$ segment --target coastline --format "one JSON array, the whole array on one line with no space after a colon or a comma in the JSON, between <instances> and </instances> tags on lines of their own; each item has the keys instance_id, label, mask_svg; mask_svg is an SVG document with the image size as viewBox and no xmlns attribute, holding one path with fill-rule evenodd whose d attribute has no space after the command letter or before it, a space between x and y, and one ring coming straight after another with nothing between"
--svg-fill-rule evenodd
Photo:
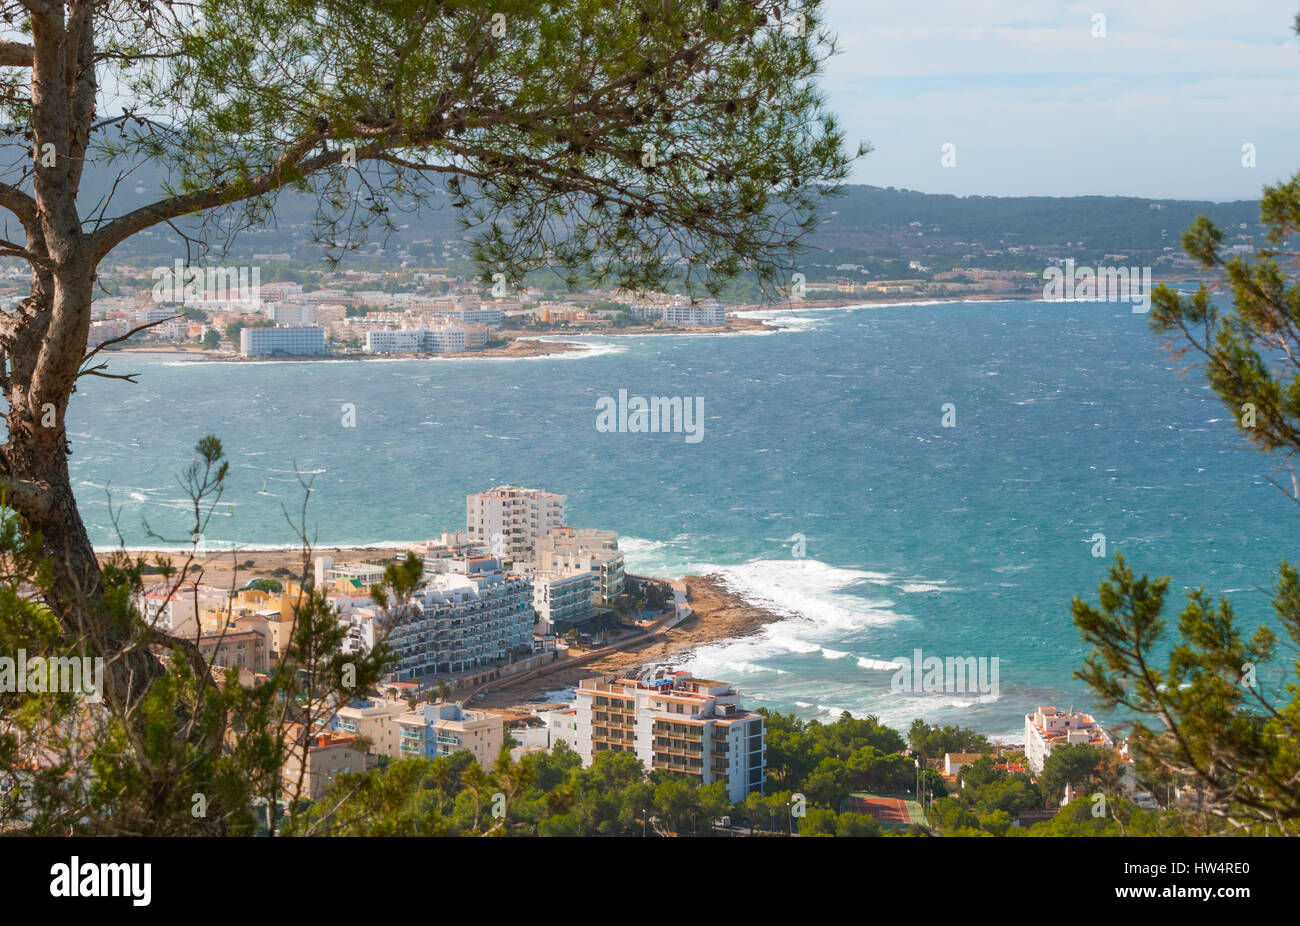
<instances>
[{"instance_id":1,"label":"coastline","mask_svg":"<svg viewBox=\"0 0 1300 926\"><path fill-rule=\"evenodd\" d=\"M535 710L558 706L558 702L545 704L535 700L552 691L576 686L580 679L623 671L645 664L677 661L699 646L745 637L780 619L774 612L751 604L724 587L720 575L689 575L671 584L684 589L692 614L676 625L621 647L617 639L608 645L618 649L578 666L557 665L554 670L507 687L495 682L475 705L514 718L528 717ZM254 578L293 579L312 567L300 547L291 549L230 551L194 559L202 571L195 576L203 584L236 591ZM311 557L327 555L341 561L383 562L400 556L405 548L398 544L388 547L313 547ZM184 553L136 551L152 564L162 557L179 568L185 561ZM113 554L109 551L96 553L101 563ZM152 578L146 573L146 586Z\"/></svg>"},{"instance_id":2,"label":"coastline","mask_svg":"<svg viewBox=\"0 0 1300 926\"><path fill-rule=\"evenodd\" d=\"M513 359L579 352L586 349L581 343L562 340L566 337L617 337L622 336L731 334L761 331L777 332L782 328L759 316L768 313L778 313L809 309L840 308L861 306L913 304L924 305L981 301L1033 300L1036 295L1017 293L976 293L970 295L934 298L901 295L876 298L857 298L802 300L797 302L745 304L728 308L728 319L725 325L669 327L642 325L616 329L600 328L557 329L553 331L531 331L503 328L500 333L507 343L478 350L436 354L385 354L335 353L309 356L245 357L240 354L197 347L154 344L108 348L103 353L128 355L135 353L183 356L195 362L230 363L265 363L341 361L369 361L415 359Z\"/></svg>"},{"instance_id":3,"label":"coastline","mask_svg":"<svg viewBox=\"0 0 1300 926\"><path fill-rule=\"evenodd\" d=\"M489 685L484 698L473 701L473 706L504 714L509 719L521 719L537 711L563 706L563 702L533 700L551 692L576 686L581 679L620 672L649 663L678 662L691 651L704 645L745 637L780 619L774 612L753 605L726 589L717 575L690 575L673 584L684 586L693 614L676 626L662 631L653 636L578 666L557 668L546 674L502 688L500 682Z\"/></svg>"},{"instance_id":4,"label":"coastline","mask_svg":"<svg viewBox=\"0 0 1300 926\"><path fill-rule=\"evenodd\" d=\"M134 353L184 355L196 362L225 363L265 363L339 361L364 361L414 359L510 359L566 353L585 349L578 344L560 341L543 341L534 336L522 337L509 337L506 344L472 351L464 351L436 354L384 354L380 355L341 353L309 356L246 357L226 351L212 351L200 348L142 345L106 350L106 354L130 354Z\"/></svg>"}]
</instances>

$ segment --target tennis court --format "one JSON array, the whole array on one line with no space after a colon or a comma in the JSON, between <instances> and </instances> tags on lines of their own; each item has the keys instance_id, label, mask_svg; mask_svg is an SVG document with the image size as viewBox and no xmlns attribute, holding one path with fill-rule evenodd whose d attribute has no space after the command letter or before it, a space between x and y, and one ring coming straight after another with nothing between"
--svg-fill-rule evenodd
<instances>
[{"instance_id":1,"label":"tennis court","mask_svg":"<svg viewBox=\"0 0 1300 926\"><path fill-rule=\"evenodd\" d=\"M929 824L919 805L910 795L882 795L863 793L852 793L848 800L848 811L871 816L878 820L884 827L908 828L913 822L924 826Z\"/></svg>"}]
</instances>

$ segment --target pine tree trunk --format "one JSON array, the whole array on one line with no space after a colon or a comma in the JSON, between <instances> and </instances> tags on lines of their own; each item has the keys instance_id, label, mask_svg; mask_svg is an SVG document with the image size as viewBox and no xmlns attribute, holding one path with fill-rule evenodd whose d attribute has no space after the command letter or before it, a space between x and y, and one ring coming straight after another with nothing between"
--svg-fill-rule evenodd
<instances>
[{"instance_id":1,"label":"pine tree trunk","mask_svg":"<svg viewBox=\"0 0 1300 926\"><path fill-rule=\"evenodd\" d=\"M121 708L140 697L161 668L145 647L133 647L141 632L122 614L112 614L105 605L103 577L72 490L65 422L67 403L75 384L88 334L93 272L82 260L73 260L71 271L61 268L34 283L27 309L49 323L32 326L17 343L11 359L8 439L4 447L5 471L0 478L39 489L39 502L16 504L27 536L41 535L43 554L50 559L54 582L44 599L62 624L64 642L105 659L105 698Z\"/></svg>"}]
</instances>

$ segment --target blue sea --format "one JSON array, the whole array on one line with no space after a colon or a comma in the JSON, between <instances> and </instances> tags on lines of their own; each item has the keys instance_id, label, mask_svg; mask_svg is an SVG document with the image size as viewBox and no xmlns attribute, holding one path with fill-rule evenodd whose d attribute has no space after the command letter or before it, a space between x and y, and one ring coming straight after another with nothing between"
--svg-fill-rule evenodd
<instances>
[{"instance_id":1,"label":"blue sea","mask_svg":"<svg viewBox=\"0 0 1300 926\"><path fill-rule=\"evenodd\" d=\"M827 721L846 710L905 728L915 716L1017 739L1034 705L1094 709L1088 690L1071 677L1086 653L1069 615L1073 595L1092 599L1116 550L1139 572L1172 576L1171 625L1188 589L1201 585L1228 598L1249 627L1272 617L1266 592L1294 533L1295 507L1267 480L1277 462L1242 447L1228 414L1194 373L1160 353L1146 317L1125 304L1016 302L929 303L766 313L776 331L736 334L581 337L583 352L539 358L207 363L160 355L114 355L111 371L140 373L138 384L84 378L70 413L74 482L94 542L156 548L186 538L186 502L176 477L205 433L221 437L231 461L230 486L206 535L209 548L294 545L305 479L313 485L307 519L318 546L421 540L464 525L465 494L509 482L568 494L569 523L619 531L631 571L667 576L719 572L733 591L784 616L753 636L703 647L684 659L686 668L737 684L749 702ZM692 444L680 433L601 433L595 428L597 401L624 388L630 395L703 397L704 439ZM896 665L919 649L926 656L999 659L998 693L890 692ZM1107 558L1092 556L1103 533Z\"/></svg>"}]
</instances>

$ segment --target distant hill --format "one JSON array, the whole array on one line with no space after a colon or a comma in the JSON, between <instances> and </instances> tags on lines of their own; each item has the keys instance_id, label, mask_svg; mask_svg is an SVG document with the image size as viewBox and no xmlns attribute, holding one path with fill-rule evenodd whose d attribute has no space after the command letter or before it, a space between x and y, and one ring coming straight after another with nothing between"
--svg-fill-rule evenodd
<instances>
[{"instance_id":1,"label":"distant hill","mask_svg":"<svg viewBox=\"0 0 1300 926\"><path fill-rule=\"evenodd\" d=\"M884 262L919 260L946 266L958 265L969 255L1023 248L1048 253L1063 250L1082 258L1118 253L1153 258L1169 250L1180 252L1180 236L1201 213L1207 215L1223 228L1228 236L1261 236L1258 201L1215 202L1096 196L1064 197L961 197L863 185L846 185L843 194L826 203L823 221L808 241L814 250L809 256L812 266L853 260L885 270ZM285 193L278 199L275 224L246 234L231 251L233 257L268 251L293 254L294 260L314 264L320 248L310 240L314 202L303 194ZM448 195L438 194L429 208L394 220L407 227L383 249L386 258L403 249L418 261L450 247L453 257L464 250ZM144 168L116 187L112 212L116 215L156 199L163 185L163 172ZM126 243L116 254L125 257L177 254L176 237L165 229ZM101 169L88 172L82 195L82 208L87 211L111 190L117 173ZM379 258L374 245L361 259L372 262Z\"/></svg>"},{"instance_id":2,"label":"distant hill","mask_svg":"<svg viewBox=\"0 0 1300 926\"><path fill-rule=\"evenodd\" d=\"M911 228L915 221L926 234L941 234L945 239L978 241L985 245L1060 245L1082 241L1087 248L1114 251L1160 249L1167 246L1178 247L1178 237L1202 213L1233 234L1243 231L1238 227L1244 223L1249 231L1258 231L1259 205L1257 201L1212 202L1095 196L1065 197L966 197L869 186L852 185L829 208L837 213L818 229L817 243L833 247L854 247L893 231Z\"/></svg>"}]
</instances>

